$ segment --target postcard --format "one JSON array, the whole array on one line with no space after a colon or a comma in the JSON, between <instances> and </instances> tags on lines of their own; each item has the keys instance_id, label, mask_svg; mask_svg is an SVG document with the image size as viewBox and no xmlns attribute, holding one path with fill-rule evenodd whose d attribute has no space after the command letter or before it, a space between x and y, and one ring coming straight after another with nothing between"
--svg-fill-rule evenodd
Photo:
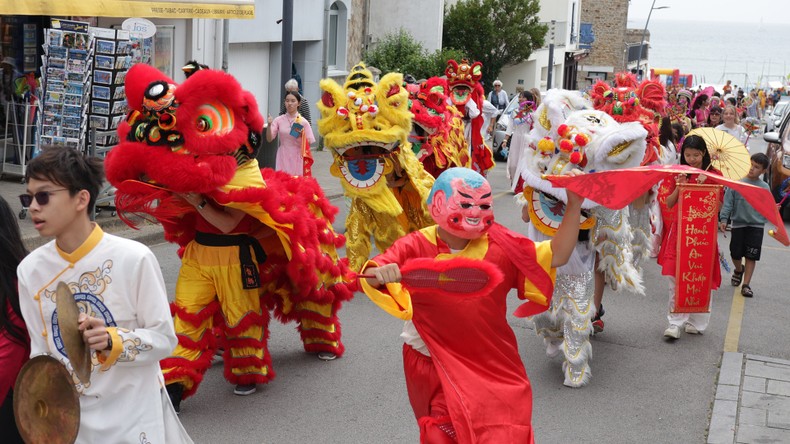
<instances>
[{"instance_id":1,"label":"postcard","mask_svg":"<svg viewBox=\"0 0 790 444\"><path fill-rule=\"evenodd\" d=\"M104 40L96 39L96 54L115 54L116 48L116 43L113 41Z\"/></svg>"},{"instance_id":2,"label":"postcard","mask_svg":"<svg viewBox=\"0 0 790 444\"><path fill-rule=\"evenodd\" d=\"M105 101L101 101L93 100L92 103L92 113L97 114L110 115L110 103Z\"/></svg>"},{"instance_id":3,"label":"postcard","mask_svg":"<svg viewBox=\"0 0 790 444\"><path fill-rule=\"evenodd\" d=\"M97 55L95 57L95 67L98 69L108 69L110 70L114 68L115 64L115 60L113 56Z\"/></svg>"},{"instance_id":4,"label":"postcard","mask_svg":"<svg viewBox=\"0 0 790 444\"><path fill-rule=\"evenodd\" d=\"M94 70L94 83L107 85L111 84L112 75L112 71L108 71Z\"/></svg>"},{"instance_id":5,"label":"postcard","mask_svg":"<svg viewBox=\"0 0 790 444\"><path fill-rule=\"evenodd\" d=\"M93 85L93 91L92 98L102 100L110 100L110 87L106 86Z\"/></svg>"}]
</instances>

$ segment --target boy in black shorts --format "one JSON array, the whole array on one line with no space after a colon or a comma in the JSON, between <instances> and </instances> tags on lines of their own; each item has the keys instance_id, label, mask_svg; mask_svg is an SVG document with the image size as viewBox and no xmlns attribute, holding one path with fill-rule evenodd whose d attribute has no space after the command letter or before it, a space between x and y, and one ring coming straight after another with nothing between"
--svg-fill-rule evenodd
<instances>
[{"instance_id":1,"label":"boy in black shorts","mask_svg":"<svg viewBox=\"0 0 790 444\"><path fill-rule=\"evenodd\" d=\"M750 286L750 281L756 265L756 261L760 259L763 231L766 219L761 215L738 193L731 189L727 189L725 195L724 202L719 215L719 229L724 232L729 218L732 224L730 250L735 269L732 275L731 284L735 286L741 285L741 294L745 297L753 297L754 294ZM751 156L751 166L748 174L740 181L769 190L769 186L759 178L769 166L769 159L764 153L758 153ZM745 257L745 263L741 262Z\"/></svg>"}]
</instances>

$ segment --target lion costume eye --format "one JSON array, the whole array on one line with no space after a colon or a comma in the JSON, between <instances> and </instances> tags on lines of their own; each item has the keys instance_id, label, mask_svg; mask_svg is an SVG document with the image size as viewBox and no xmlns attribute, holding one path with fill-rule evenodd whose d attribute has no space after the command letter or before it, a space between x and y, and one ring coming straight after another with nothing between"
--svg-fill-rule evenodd
<instances>
[{"instance_id":1,"label":"lion costume eye","mask_svg":"<svg viewBox=\"0 0 790 444\"><path fill-rule=\"evenodd\" d=\"M198 116L195 121L196 129L204 135L225 135L232 131L234 127L234 118L233 111L221 103L208 103L198 107Z\"/></svg>"}]
</instances>

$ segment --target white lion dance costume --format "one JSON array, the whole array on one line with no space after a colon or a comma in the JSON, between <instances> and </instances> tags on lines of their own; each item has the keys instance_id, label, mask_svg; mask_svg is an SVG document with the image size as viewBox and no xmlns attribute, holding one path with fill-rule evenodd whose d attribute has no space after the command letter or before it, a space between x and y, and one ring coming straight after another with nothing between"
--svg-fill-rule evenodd
<instances>
[{"instance_id":1,"label":"white lion dance costume","mask_svg":"<svg viewBox=\"0 0 790 444\"><path fill-rule=\"evenodd\" d=\"M564 189L554 188L542 175L558 175L574 168L599 171L639 166L645 152L647 131L638 123L620 124L606 113L592 109L591 104L577 92L551 89L534 114L535 125L530 135L532 149L527 149L520 161L517 173L524 179L523 193L517 196L517 201L524 206L529 218L528 237L537 242L551 238L556 232L562 219L567 198ZM564 386L580 387L588 383L591 377L589 361L592 357L592 348L589 339L592 329L591 320L595 314L595 307L592 302L593 286L593 272L596 250L592 240L592 231L606 231L611 240L620 229L607 226L596 227L596 211L603 208L586 199L583 204L583 219L578 243L568 263L557 269L557 279L549 311L533 317L536 333L543 338L550 358L564 353ZM615 253L620 256L611 266L611 271L623 287L641 290L641 279L633 267L630 249L621 249ZM622 235L630 235L630 230L625 230Z\"/></svg>"}]
</instances>

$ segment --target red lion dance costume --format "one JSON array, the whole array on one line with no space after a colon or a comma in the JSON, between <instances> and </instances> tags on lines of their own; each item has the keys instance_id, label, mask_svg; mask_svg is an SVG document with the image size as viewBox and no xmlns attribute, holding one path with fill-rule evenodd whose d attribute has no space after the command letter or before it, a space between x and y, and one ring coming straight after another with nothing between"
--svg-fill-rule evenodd
<instances>
[{"instance_id":1,"label":"red lion dance costume","mask_svg":"<svg viewBox=\"0 0 790 444\"><path fill-rule=\"evenodd\" d=\"M468 144L464 136L463 116L454 106L450 106L448 94L449 88L445 79L438 77L432 77L410 89L409 109L413 115L412 126L412 133L409 138L413 150L425 168L433 177L437 177L445 170L452 167L471 167Z\"/></svg>"},{"instance_id":2,"label":"red lion dance costume","mask_svg":"<svg viewBox=\"0 0 790 444\"><path fill-rule=\"evenodd\" d=\"M349 274L345 262L338 261L336 250L345 240L333 232L331 223L337 211L325 197L317 182L310 178L297 178L269 169L260 170L254 157L261 139L263 120L254 97L226 73L201 69L179 85L148 65L138 64L128 72L125 86L131 114L118 130L121 142L106 159L107 177L117 189L116 204L120 212L151 215L164 227L166 240L180 244L182 263L172 307L179 343L173 355L161 363L170 394L176 401L194 394L218 347L224 348L225 378L233 384L247 386L270 381L275 376L267 346L270 308L282 322L296 321L306 351L342 355L344 350L337 313L342 302L353 297L343 279ZM201 193L212 208L234 208L246 214L229 235L221 234L197 210L173 193Z\"/></svg>"},{"instance_id":3,"label":"red lion dance costume","mask_svg":"<svg viewBox=\"0 0 790 444\"><path fill-rule=\"evenodd\" d=\"M465 58L460 65L454 60L448 60L445 73L451 93L450 97L451 101L468 122L465 129L467 140L470 146L472 162L472 168L485 176L488 170L494 167L493 153L489 147L485 144L482 133L482 128L484 119L482 115L483 103L485 94L482 86L479 82L482 76L482 65L478 60L470 65Z\"/></svg>"}]
</instances>

